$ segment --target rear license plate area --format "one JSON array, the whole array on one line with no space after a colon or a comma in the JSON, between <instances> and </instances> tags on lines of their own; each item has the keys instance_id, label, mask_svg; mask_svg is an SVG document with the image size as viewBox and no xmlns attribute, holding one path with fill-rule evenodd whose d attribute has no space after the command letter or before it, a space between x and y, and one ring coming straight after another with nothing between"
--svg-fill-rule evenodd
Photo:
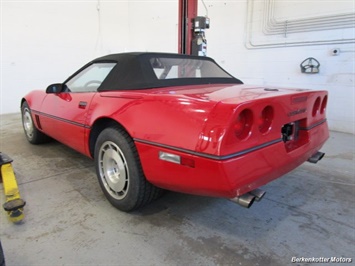
<instances>
[{"instance_id":1,"label":"rear license plate area","mask_svg":"<svg viewBox=\"0 0 355 266\"><path fill-rule=\"evenodd\" d=\"M303 120L298 120L290 123L288 123L282 126L281 131L281 136L284 143L287 151L291 151L307 143L308 135L307 131L301 129L300 125L302 121Z\"/></svg>"},{"instance_id":2,"label":"rear license plate area","mask_svg":"<svg viewBox=\"0 0 355 266\"><path fill-rule=\"evenodd\" d=\"M295 123L288 123L290 124L285 124L281 129L282 140L286 143L286 142L294 140L294 136L296 131Z\"/></svg>"}]
</instances>

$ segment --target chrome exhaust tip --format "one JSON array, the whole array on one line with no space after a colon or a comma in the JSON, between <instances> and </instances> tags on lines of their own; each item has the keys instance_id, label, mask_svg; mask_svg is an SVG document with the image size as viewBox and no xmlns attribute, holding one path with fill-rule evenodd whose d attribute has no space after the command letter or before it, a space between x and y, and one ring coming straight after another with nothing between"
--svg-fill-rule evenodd
<instances>
[{"instance_id":1,"label":"chrome exhaust tip","mask_svg":"<svg viewBox=\"0 0 355 266\"><path fill-rule=\"evenodd\" d=\"M322 159L324 157L325 153L321 152L318 151L318 152L311 156L308 160L308 162L316 164L314 163L316 163Z\"/></svg>"},{"instance_id":2,"label":"chrome exhaust tip","mask_svg":"<svg viewBox=\"0 0 355 266\"><path fill-rule=\"evenodd\" d=\"M256 189L249 192L249 193L254 196L255 196L255 200L259 202L264 196L266 192L260 189Z\"/></svg>"},{"instance_id":3,"label":"chrome exhaust tip","mask_svg":"<svg viewBox=\"0 0 355 266\"><path fill-rule=\"evenodd\" d=\"M256 197L253 195L249 193L247 193L240 196L230 199L233 202L238 204L243 207L248 208L250 208L254 201Z\"/></svg>"}]
</instances>

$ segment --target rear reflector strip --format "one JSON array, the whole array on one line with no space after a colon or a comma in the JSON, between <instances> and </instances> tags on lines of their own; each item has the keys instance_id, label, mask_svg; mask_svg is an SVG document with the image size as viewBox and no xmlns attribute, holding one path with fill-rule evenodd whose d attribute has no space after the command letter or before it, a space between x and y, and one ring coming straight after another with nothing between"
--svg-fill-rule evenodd
<instances>
[{"instance_id":1,"label":"rear reflector strip","mask_svg":"<svg viewBox=\"0 0 355 266\"><path fill-rule=\"evenodd\" d=\"M193 168L195 167L195 162L194 160L189 158L181 157L181 161L180 159L181 165L182 165Z\"/></svg>"}]
</instances>

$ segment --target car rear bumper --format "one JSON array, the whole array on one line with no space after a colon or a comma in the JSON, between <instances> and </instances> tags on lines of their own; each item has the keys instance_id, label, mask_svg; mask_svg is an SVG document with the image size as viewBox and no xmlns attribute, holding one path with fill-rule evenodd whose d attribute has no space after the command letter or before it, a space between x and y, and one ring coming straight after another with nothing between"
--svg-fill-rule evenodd
<instances>
[{"instance_id":1,"label":"car rear bumper","mask_svg":"<svg viewBox=\"0 0 355 266\"><path fill-rule=\"evenodd\" d=\"M307 136L307 140L295 148L290 150L288 146L281 140L249 152L227 159L220 159L210 158L193 153L186 152L180 149L170 148L168 146L150 143L145 141L135 140L144 172L147 179L156 186L170 190L191 194L211 196L231 198L242 195L267 183L291 171L306 161L314 154L318 152L329 136L328 127L326 121L320 125L304 132ZM184 165L159 159L159 152L163 152L179 156L186 161L193 162L193 164Z\"/></svg>"}]
</instances>

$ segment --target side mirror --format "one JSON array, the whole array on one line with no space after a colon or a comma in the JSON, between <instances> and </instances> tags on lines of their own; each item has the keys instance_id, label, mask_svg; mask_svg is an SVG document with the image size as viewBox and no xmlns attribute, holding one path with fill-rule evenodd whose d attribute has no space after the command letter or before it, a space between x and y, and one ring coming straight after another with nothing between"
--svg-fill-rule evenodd
<instances>
[{"instance_id":1,"label":"side mirror","mask_svg":"<svg viewBox=\"0 0 355 266\"><path fill-rule=\"evenodd\" d=\"M63 84L61 83L54 83L56 84L52 84L47 87L46 92L47 93L59 93L61 92L63 88Z\"/></svg>"}]
</instances>

